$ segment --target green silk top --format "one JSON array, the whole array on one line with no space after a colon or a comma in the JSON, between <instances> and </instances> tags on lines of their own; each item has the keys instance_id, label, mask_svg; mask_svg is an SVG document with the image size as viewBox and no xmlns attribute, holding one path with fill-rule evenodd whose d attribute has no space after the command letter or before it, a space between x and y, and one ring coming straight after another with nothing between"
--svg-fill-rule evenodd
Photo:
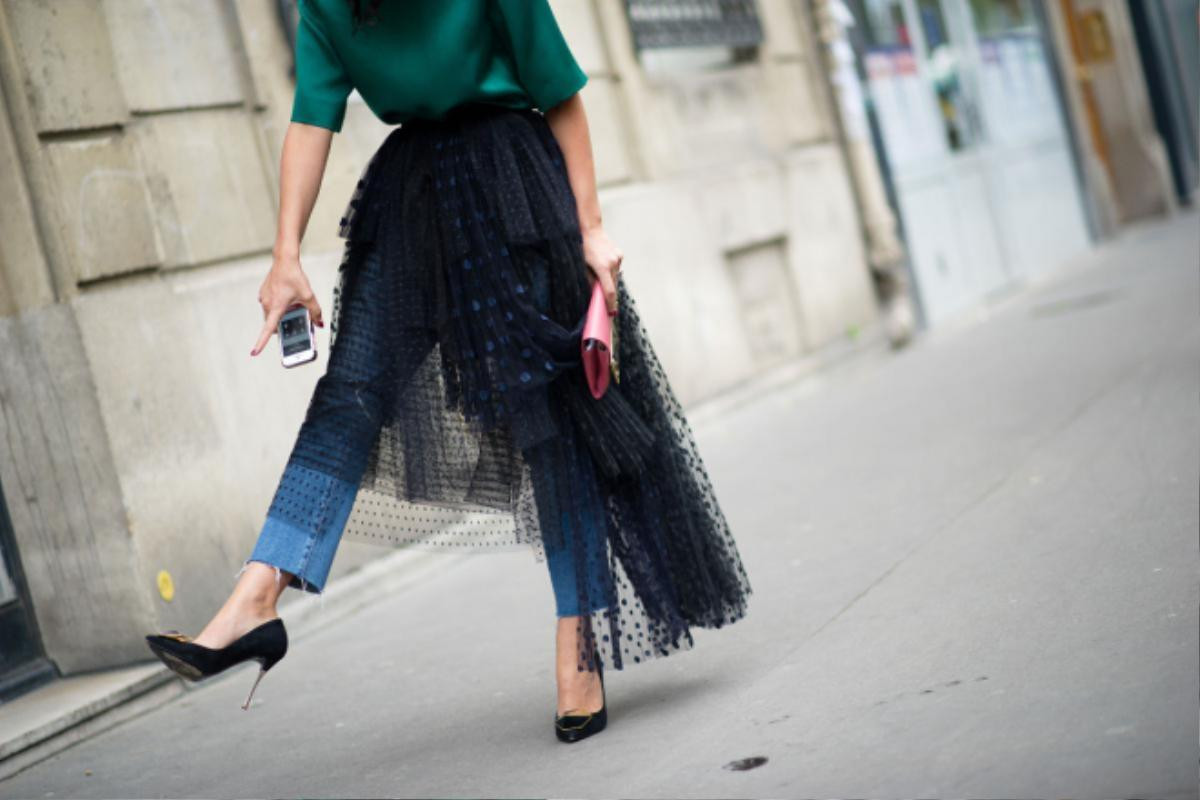
<instances>
[{"instance_id":1,"label":"green silk top","mask_svg":"<svg viewBox=\"0 0 1200 800\"><path fill-rule=\"evenodd\" d=\"M412 117L437 118L456 105L472 101L493 103L509 107L548 109L570 97L587 83L587 75L575 60L546 0L383 0L376 24L363 24L356 32L348 0L299 0L300 19L295 41L296 81L291 120L340 132L349 94L356 88L367 105L384 123L399 124Z\"/></svg>"}]
</instances>

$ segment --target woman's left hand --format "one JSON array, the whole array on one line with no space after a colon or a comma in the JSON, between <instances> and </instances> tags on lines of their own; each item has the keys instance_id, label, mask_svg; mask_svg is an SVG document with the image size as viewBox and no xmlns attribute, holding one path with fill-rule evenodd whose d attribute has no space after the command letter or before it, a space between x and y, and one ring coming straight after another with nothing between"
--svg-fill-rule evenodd
<instances>
[{"instance_id":1,"label":"woman's left hand","mask_svg":"<svg viewBox=\"0 0 1200 800\"><path fill-rule=\"evenodd\" d=\"M595 277L590 280L599 280L605 296L609 316L617 314L617 296L616 283L623 259L623 253L609 238L601 226L595 226L582 231L584 259Z\"/></svg>"}]
</instances>

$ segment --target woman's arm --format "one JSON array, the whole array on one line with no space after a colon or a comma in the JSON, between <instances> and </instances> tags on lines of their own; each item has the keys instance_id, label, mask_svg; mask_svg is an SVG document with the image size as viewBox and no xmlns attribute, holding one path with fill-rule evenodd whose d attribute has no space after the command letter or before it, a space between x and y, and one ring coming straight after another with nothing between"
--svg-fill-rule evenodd
<instances>
[{"instance_id":1,"label":"woman's arm","mask_svg":"<svg viewBox=\"0 0 1200 800\"><path fill-rule=\"evenodd\" d=\"M581 96L577 93L566 100L545 111L545 117L563 153L568 177L576 202L585 260L603 289L610 315L617 312L616 280L624 254L608 237L602 226L601 213L597 196L593 157L587 120Z\"/></svg>"},{"instance_id":2,"label":"woman's arm","mask_svg":"<svg viewBox=\"0 0 1200 800\"><path fill-rule=\"evenodd\" d=\"M259 354L277 329L279 319L288 308L297 303L306 306L315 325L324 326L321 308L300 265L299 256L300 244L317 197L330 148L333 132L329 129L292 121L288 127L284 138L280 168L280 206L272 266L260 288L258 298L264 313L264 325L251 352L252 356Z\"/></svg>"}]
</instances>

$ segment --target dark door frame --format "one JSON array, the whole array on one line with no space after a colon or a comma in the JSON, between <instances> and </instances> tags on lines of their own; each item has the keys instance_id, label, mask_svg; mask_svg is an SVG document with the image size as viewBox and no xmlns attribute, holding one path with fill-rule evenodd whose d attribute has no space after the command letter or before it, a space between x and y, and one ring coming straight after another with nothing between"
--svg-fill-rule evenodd
<instances>
[{"instance_id":1,"label":"dark door frame","mask_svg":"<svg viewBox=\"0 0 1200 800\"><path fill-rule=\"evenodd\" d=\"M16 540L8 512L2 485L0 485L0 569L5 569L15 585L17 597L0 604L0 639L5 645L0 651L0 704L58 677L58 671L45 655L24 573L18 553Z\"/></svg>"}]
</instances>

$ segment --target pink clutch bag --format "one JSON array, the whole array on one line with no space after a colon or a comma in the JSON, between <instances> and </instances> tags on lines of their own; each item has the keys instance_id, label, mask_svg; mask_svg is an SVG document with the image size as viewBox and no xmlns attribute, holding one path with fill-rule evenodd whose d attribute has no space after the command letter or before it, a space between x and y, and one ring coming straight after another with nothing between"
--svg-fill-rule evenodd
<instances>
[{"instance_id":1,"label":"pink clutch bag","mask_svg":"<svg viewBox=\"0 0 1200 800\"><path fill-rule=\"evenodd\" d=\"M616 368L615 363L612 319L608 312L602 286L598 280L593 283L591 296L586 314L581 340L582 363L591 394L597 399L602 397L609 385L610 371L615 374Z\"/></svg>"}]
</instances>

